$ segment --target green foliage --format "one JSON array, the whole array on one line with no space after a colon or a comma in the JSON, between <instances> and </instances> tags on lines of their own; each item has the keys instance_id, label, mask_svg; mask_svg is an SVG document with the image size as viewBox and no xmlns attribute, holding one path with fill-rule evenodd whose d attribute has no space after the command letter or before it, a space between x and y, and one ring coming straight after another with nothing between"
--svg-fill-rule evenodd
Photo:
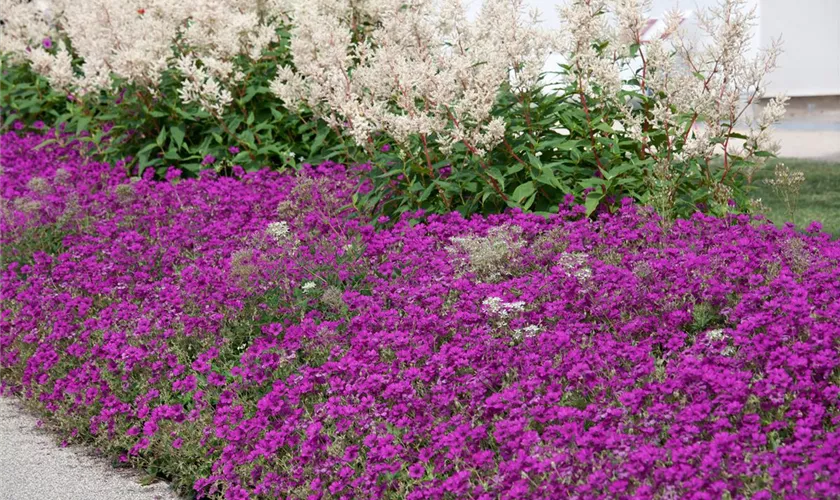
<instances>
[{"instance_id":1,"label":"green foliage","mask_svg":"<svg viewBox=\"0 0 840 500\"><path fill-rule=\"evenodd\" d=\"M483 157L473 154L464 144L456 145L450 154L434 156L426 162L422 144L413 144L407 149L377 154L372 176L375 189L361 201L385 213L397 213L420 208L434 212L459 211L465 214L499 212L511 206L543 213L555 213L563 197L570 194L585 202L590 214L598 207L610 208L623 196L641 199L645 190L644 175L651 162L638 158L639 144L609 126L609 116L594 115L588 120L574 93L569 91L557 93L536 89L526 93L515 93L506 87L500 94L494 114L505 119L507 126L504 141Z\"/></svg>"},{"instance_id":2,"label":"green foliage","mask_svg":"<svg viewBox=\"0 0 840 500\"><path fill-rule=\"evenodd\" d=\"M3 68L0 72L0 115L3 119L0 123L0 132L5 133L12 129L14 123L18 121L30 127L38 121L50 123L57 121L59 117L67 113L68 100L65 94L53 90L45 78L33 72L28 65L10 63L8 56L0 54L0 64Z\"/></svg>"},{"instance_id":3,"label":"green foliage","mask_svg":"<svg viewBox=\"0 0 840 500\"><path fill-rule=\"evenodd\" d=\"M698 211L720 216L732 212L752 211L749 182L760 161L728 154L724 161L714 156L680 158L688 135L699 117L690 115L677 116L681 130L669 130L658 125L652 111L657 104L664 105L666 96L635 90L622 90L618 96L604 95L596 87L589 96L582 93L573 69L565 65L562 72L567 85L557 92L538 89L519 94L506 87L500 93L493 115L504 117L507 127L503 142L483 156L477 155L466 144L456 144L448 155L426 148L418 137L400 149L376 150L370 178L374 190L356 199L359 204L385 214L399 213L419 209L438 213L456 210L464 214L501 212L510 206L541 213L554 213L564 196L572 195L587 208L587 215L600 211L613 211L626 196L641 204L653 206L664 218L685 217ZM627 111L617 104L634 102L633 112L645 126L642 141L615 124L624 122ZM755 156L761 161L771 154L759 151ZM626 89L639 83L635 79L624 82ZM744 138L732 131L731 139ZM389 142L384 137L377 147ZM653 151L667 152L656 156Z\"/></svg>"}]
</instances>

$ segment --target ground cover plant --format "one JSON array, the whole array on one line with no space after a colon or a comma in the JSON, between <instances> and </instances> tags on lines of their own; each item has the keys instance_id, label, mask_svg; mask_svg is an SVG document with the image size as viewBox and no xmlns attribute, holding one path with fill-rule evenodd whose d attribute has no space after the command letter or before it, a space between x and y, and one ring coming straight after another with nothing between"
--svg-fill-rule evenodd
<instances>
[{"instance_id":1,"label":"ground cover plant","mask_svg":"<svg viewBox=\"0 0 840 500\"><path fill-rule=\"evenodd\" d=\"M383 229L353 215L354 170L329 163L295 173L235 170L230 178L208 171L188 180L173 168L163 180L129 176L124 169L84 160L79 148L90 147L69 136L40 148L44 135L12 133L2 136L2 298L0 360L2 387L35 405L71 439L88 442L200 496L227 498L559 498L662 498L826 498L840 495L840 411L840 245L814 225L801 232L746 215L715 218L700 214L671 222L625 200L617 211L592 220L570 197L549 217L515 211L486 217L405 213Z\"/></svg>"}]
</instances>

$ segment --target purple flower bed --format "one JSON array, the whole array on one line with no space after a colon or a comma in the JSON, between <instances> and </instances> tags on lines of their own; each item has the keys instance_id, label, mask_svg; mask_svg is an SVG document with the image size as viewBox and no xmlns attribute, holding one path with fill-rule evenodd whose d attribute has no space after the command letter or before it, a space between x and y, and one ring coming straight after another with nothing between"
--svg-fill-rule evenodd
<instances>
[{"instance_id":1,"label":"purple flower bed","mask_svg":"<svg viewBox=\"0 0 840 500\"><path fill-rule=\"evenodd\" d=\"M9 134L2 138L2 324L0 362L2 386L34 403L71 439L83 440L207 496L321 498L617 498L708 498L835 497L840 495L840 353L840 244L813 226L806 235L744 216L722 220L701 216L667 225L632 204L593 223L570 205L553 218L517 213L481 218L408 214L388 229L375 229L348 208L354 184L352 173L332 164L304 169L297 177L264 171L227 179L206 173L198 180L131 180L108 165L82 162L74 144L31 150L42 138Z\"/></svg>"}]
</instances>

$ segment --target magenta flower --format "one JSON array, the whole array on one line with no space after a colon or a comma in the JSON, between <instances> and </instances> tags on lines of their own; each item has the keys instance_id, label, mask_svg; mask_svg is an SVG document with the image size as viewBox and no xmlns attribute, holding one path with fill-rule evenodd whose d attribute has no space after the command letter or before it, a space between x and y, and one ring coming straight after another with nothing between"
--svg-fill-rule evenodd
<instances>
[{"instance_id":1,"label":"magenta flower","mask_svg":"<svg viewBox=\"0 0 840 500\"><path fill-rule=\"evenodd\" d=\"M216 159L213 155L209 154L207 154L203 159L201 165L206 166L215 163Z\"/></svg>"},{"instance_id":2,"label":"magenta flower","mask_svg":"<svg viewBox=\"0 0 840 500\"><path fill-rule=\"evenodd\" d=\"M196 461L194 487L199 497L268 498L300 493L315 498L721 498L840 498L840 424L837 376L840 371L840 242L813 225L805 233L745 215L716 218L701 214L664 224L650 210L623 199L594 220L569 194L553 216L512 211L488 216L413 213L370 220L352 209L352 197L369 166L306 165L294 173L236 168L232 177L209 170L177 182L162 182L151 167L138 180L121 168L89 160L73 140L43 145L44 134L14 131L0 137L0 182L5 210L0 211L0 237L7 267L0 272L0 370L4 375L0 387L37 403L45 415L73 423L65 431L134 454L180 481L184 460ZM22 254L32 234L49 234L60 226L62 242ZM283 238L271 238L265 228L284 221ZM303 283L318 284L304 293Z\"/></svg>"}]
</instances>

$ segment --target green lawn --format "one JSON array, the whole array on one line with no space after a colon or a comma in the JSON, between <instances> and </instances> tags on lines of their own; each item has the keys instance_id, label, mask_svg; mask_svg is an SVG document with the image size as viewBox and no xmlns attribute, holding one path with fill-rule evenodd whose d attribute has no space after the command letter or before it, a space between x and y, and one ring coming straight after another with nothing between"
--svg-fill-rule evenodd
<instances>
[{"instance_id":1,"label":"green lawn","mask_svg":"<svg viewBox=\"0 0 840 500\"><path fill-rule=\"evenodd\" d=\"M836 237L840 237L840 163L825 162L787 158L782 158L781 161L792 170L802 171L805 175L805 181L802 185L793 221L799 228L805 228L810 222L815 220L822 223L824 231L831 233ZM761 199L770 210L766 215L775 223L779 225L789 220L785 204L763 180L773 178L774 174L774 165L768 165L757 174L752 185L756 187L752 197Z\"/></svg>"}]
</instances>

